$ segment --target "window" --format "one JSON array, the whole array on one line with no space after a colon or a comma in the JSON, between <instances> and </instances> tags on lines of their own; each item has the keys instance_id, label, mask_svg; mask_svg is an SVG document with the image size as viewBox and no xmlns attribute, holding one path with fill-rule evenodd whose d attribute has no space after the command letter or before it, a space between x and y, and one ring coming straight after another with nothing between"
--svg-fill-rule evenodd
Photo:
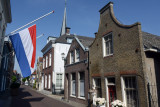
<instances>
[{"instance_id":1,"label":"window","mask_svg":"<svg viewBox=\"0 0 160 107\"><path fill-rule=\"evenodd\" d=\"M49 80L48 87L50 90L51 86L51 75L49 73Z\"/></svg>"},{"instance_id":2,"label":"window","mask_svg":"<svg viewBox=\"0 0 160 107\"><path fill-rule=\"evenodd\" d=\"M77 49L75 51L75 62L79 62L80 60L80 51L81 50Z\"/></svg>"},{"instance_id":3,"label":"window","mask_svg":"<svg viewBox=\"0 0 160 107\"><path fill-rule=\"evenodd\" d=\"M48 56L46 56L46 69L48 66Z\"/></svg>"},{"instance_id":4,"label":"window","mask_svg":"<svg viewBox=\"0 0 160 107\"><path fill-rule=\"evenodd\" d=\"M56 87L62 87L62 74L61 73L57 73L56 76Z\"/></svg>"},{"instance_id":5,"label":"window","mask_svg":"<svg viewBox=\"0 0 160 107\"><path fill-rule=\"evenodd\" d=\"M51 66L52 56L51 52L49 55L49 66Z\"/></svg>"},{"instance_id":6,"label":"window","mask_svg":"<svg viewBox=\"0 0 160 107\"><path fill-rule=\"evenodd\" d=\"M72 40L74 39L70 38L67 38L67 43L72 43Z\"/></svg>"},{"instance_id":7,"label":"window","mask_svg":"<svg viewBox=\"0 0 160 107\"><path fill-rule=\"evenodd\" d=\"M79 75L79 97L85 97L85 76L84 72L80 72Z\"/></svg>"},{"instance_id":8,"label":"window","mask_svg":"<svg viewBox=\"0 0 160 107\"><path fill-rule=\"evenodd\" d=\"M97 90L97 98L100 97L102 97L101 84L101 78L94 78L93 81L94 88Z\"/></svg>"},{"instance_id":9,"label":"window","mask_svg":"<svg viewBox=\"0 0 160 107\"><path fill-rule=\"evenodd\" d=\"M45 88L47 88L47 75L45 75Z\"/></svg>"},{"instance_id":10,"label":"window","mask_svg":"<svg viewBox=\"0 0 160 107\"><path fill-rule=\"evenodd\" d=\"M45 58L43 58L43 70L45 67Z\"/></svg>"},{"instance_id":11,"label":"window","mask_svg":"<svg viewBox=\"0 0 160 107\"><path fill-rule=\"evenodd\" d=\"M113 53L113 46L112 33L110 33L110 34L103 37L103 55L106 56L114 54Z\"/></svg>"},{"instance_id":12,"label":"window","mask_svg":"<svg viewBox=\"0 0 160 107\"><path fill-rule=\"evenodd\" d=\"M123 92L122 90L123 94L122 92L123 96L123 99L127 107L138 107L138 103L137 98L138 100L137 88L136 77L132 76L133 77L123 77L122 80L122 84Z\"/></svg>"},{"instance_id":13,"label":"window","mask_svg":"<svg viewBox=\"0 0 160 107\"><path fill-rule=\"evenodd\" d=\"M73 64L74 62L74 55L73 51L71 51L70 56L70 64Z\"/></svg>"},{"instance_id":14,"label":"window","mask_svg":"<svg viewBox=\"0 0 160 107\"><path fill-rule=\"evenodd\" d=\"M71 76L71 95L75 96L76 86L76 73L72 73Z\"/></svg>"}]
</instances>

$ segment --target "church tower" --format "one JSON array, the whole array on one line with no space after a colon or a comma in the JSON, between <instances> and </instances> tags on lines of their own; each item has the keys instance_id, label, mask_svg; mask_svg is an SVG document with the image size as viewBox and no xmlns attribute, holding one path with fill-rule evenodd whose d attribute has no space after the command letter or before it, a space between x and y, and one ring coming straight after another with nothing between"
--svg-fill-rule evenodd
<instances>
[{"instance_id":1,"label":"church tower","mask_svg":"<svg viewBox=\"0 0 160 107\"><path fill-rule=\"evenodd\" d=\"M65 4L64 15L63 19L62 24L60 35L61 36L65 34L66 34L66 30L67 22L66 17L67 19L66 14L66 0L65 0Z\"/></svg>"}]
</instances>

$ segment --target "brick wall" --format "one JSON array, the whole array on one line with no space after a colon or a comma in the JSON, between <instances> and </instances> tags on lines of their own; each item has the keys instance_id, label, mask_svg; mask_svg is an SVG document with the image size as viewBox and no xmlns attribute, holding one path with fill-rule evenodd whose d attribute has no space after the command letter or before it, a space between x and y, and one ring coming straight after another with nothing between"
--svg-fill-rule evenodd
<instances>
[{"instance_id":1,"label":"brick wall","mask_svg":"<svg viewBox=\"0 0 160 107\"><path fill-rule=\"evenodd\" d=\"M54 48L52 48L46 52L43 56L44 59L45 57L45 65L44 63L45 68L43 69L44 77L44 89L47 90L51 91L52 89L52 73L54 65ZM49 81L48 78L49 80L49 73L51 76L51 81L50 79L51 83L50 81L51 85L50 83L51 89L48 89L48 85ZM52 62L51 60L51 66L49 66L49 56L50 52L52 55L52 60L51 58ZM47 75L47 88L45 88L45 75ZM46 56L48 56L48 66L46 69Z\"/></svg>"},{"instance_id":2,"label":"brick wall","mask_svg":"<svg viewBox=\"0 0 160 107\"><path fill-rule=\"evenodd\" d=\"M65 95L65 99L77 102L78 103L84 104L87 105L88 103L88 91L89 87L88 80L88 63L84 63L84 59L85 61L88 57L88 52L84 52L84 51L80 46L76 40L73 40L73 41L69 50L67 57L67 61L65 69L65 89L64 87L65 91L64 89ZM84 72L85 74L85 99L79 98L78 91L79 91L78 84L79 86L78 77L79 72ZM75 49L78 49L76 48L80 49L80 61L73 64L70 64L70 52L73 51L74 53L74 57L75 55ZM71 75L72 73L76 73L76 93L75 97L70 96L71 94Z\"/></svg>"},{"instance_id":3,"label":"brick wall","mask_svg":"<svg viewBox=\"0 0 160 107\"><path fill-rule=\"evenodd\" d=\"M148 107L146 106L145 106L147 101L146 96L146 82L144 78L145 71L144 56L142 40L141 27L140 23L136 23L132 25L123 25L118 22L114 15L113 10L113 5L114 4L110 3L100 10L100 22L98 32L96 35L95 41L93 43L90 47L90 53L89 55L90 59L89 64L90 62L89 68L90 66L90 76L91 74L90 80L92 85L92 80L95 76L96 75L101 77L102 95L102 97L106 98L106 94L105 79L107 77L113 76L115 77L116 85L116 89L117 99L123 101L122 95L121 78L122 76L129 75L133 75L137 77L138 92L139 106L142 107ZM103 47L102 38L109 33L112 33L113 39L113 55L103 57Z\"/></svg>"}]
</instances>

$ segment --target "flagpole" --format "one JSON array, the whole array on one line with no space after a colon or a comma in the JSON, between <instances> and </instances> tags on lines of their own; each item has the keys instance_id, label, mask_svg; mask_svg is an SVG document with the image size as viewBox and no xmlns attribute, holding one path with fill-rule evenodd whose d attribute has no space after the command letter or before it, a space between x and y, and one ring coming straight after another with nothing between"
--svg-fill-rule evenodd
<instances>
[{"instance_id":1,"label":"flagpole","mask_svg":"<svg viewBox=\"0 0 160 107\"><path fill-rule=\"evenodd\" d=\"M32 21L21 27L11 32L7 35L5 36L9 36L19 30L35 22L36 21L37 21L55 12L53 11L50 12Z\"/></svg>"}]
</instances>

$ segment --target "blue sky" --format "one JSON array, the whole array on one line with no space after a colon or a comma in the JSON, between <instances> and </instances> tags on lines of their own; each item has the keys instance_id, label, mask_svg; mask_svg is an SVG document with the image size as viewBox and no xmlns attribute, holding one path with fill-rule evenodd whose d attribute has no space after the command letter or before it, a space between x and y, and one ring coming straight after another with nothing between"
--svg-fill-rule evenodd
<instances>
[{"instance_id":1,"label":"blue sky","mask_svg":"<svg viewBox=\"0 0 160 107\"><path fill-rule=\"evenodd\" d=\"M64 4L65 0L11 0L11 1L12 23L8 24L6 34L18 28L39 17L53 10L56 12L36 22L37 26L37 36L38 36L42 34L46 35L42 37L37 40L37 48L36 57L41 56L42 56L41 49L45 46L46 42L48 36L54 36L59 37L60 32L61 28L64 11ZM122 24L126 24L127 25L132 24L136 22L140 22L142 26L142 30L156 35L160 35L160 0L110 0L114 3L113 7L114 9L114 13L116 17ZM99 22L100 17L99 10L109 2L108 0L67 0L67 26L71 28L71 33L74 34L74 33L78 35L94 37L94 33L98 31ZM17 63L15 65L15 69L19 72L21 71L20 70Z\"/></svg>"}]
</instances>

